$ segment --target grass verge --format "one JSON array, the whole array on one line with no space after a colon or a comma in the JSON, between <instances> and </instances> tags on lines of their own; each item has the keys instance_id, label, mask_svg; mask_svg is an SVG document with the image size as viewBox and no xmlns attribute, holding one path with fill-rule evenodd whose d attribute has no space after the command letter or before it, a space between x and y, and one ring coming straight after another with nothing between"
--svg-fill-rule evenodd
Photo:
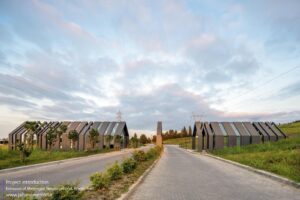
<instances>
[{"instance_id":1,"label":"grass verge","mask_svg":"<svg viewBox=\"0 0 300 200\"><path fill-rule=\"evenodd\" d=\"M165 144L171 144L178 145L182 148L188 149L192 149L192 137L185 137L181 138L169 139L162 142ZM196 140L196 146L197 144L197 138Z\"/></svg>"},{"instance_id":2,"label":"grass verge","mask_svg":"<svg viewBox=\"0 0 300 200\"><path fill-rule=\"evenodd\" d=\"M90 178L91 183L89 188L85 190L79 192L78 185L75 184L63 185L53 192L52 193L51 197L44 199L48 200L67 199L77 200L86 199L93 200L100 199L111 200L119 198L123 193L127 192L131 185L138 180L138 179L154 162L160 155L162 149L158 147L150 148L146 153L143 151L135 151L132 157L123 160L120 165L117 161L104 172L97 172L91 175Z\"/></svg>"},{"instance_id":3,"label":"grass verge","mask_svg":"<svg viewBox=\"0 0 300 200\"><path fill-rule=\"evenodd\" d=\"M290 137L300 137L300 122L298 121L296 122L288 123L279 125L279 128Z\"/></svg>"},{"instance_id":4,"label":"grass verge","mask_svg":"<svg viewBox=\"0 0 300 200\"><path fill-rule=\"evenodd\" d=\"M127 192L129 188L133 183L137 181L139 177L143 175L143 174L154 162L160 155L161 151L161 148L155 147L146 152L144 155L139 154L143 151L139 151L134 153L132 158L130 158L136 162L136 165L130 173L124 173L124 166L123 164L125 161L120 165L123 165L123 174L120 179L112 180L108 187L105 187L100 189L88 190L84 192L82 199L92 199L90 200L99 199L104 199L111 200L119 198L123 193ZM107 170L109 171L111 168Z\"/></svg>"},{"instance_id":5,"label":"grass verge","mask_svg":"<svg viewBox=\"0 0 300 200\"><path fill-rule=\"evenodd\" d=\"M27 157L25 161L23 164L20 160L19 151L14 150L10 152L7 148L4 147L0 148L0 169L3 169L15 167L28 165L47 162L61 160L65 159L78 157L87 156L100 153L104 153L109 152L114 150L112 149L95 150L91 151L53 151L51 152L38 149L34 149L32 153L28 159Z\"/></svg>"},{"instance_id":6,"label":"grass verge","mask_svg":"<svg viewBox=\"0 0 300 200\"><path fill-rule=\"evenodd\" d=\"M248 145L246 146L225 148L221 150L214 150L210 152L217 156L256 168L268 171L285 177L300 183L300 137L293 137L287 139L275 142L269 142L262 144Z\"/></svg>"}]
</instances>

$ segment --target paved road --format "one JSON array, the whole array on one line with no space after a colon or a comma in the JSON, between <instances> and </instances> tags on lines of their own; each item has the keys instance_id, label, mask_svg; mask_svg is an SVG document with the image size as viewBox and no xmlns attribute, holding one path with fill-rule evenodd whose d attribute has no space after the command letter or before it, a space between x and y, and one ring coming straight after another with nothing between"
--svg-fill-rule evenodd
<instances>
[{"instance_id":1,"label":"paved road","mask_svg":"<svg viewBox=\"0 0 300 200\"><path fill-rule=\"evenodd\" d=\"M55 185L70 182L74 182L79 181L81 186L87 186L89 183L89 177L92 173L105 170L104 169L108 166L118 160L119 161L125 158L130 156L133 151L132 149L126 149L126 150L90 156L76 159L67 160L57 163L44 164L24 169L15 169L11 171L7 172L4 170L0 170L0 181L2 182L8 180L34 180L49 181L49 185ZM147 149L152 145L145 147L141 149Z\"/></svg>"},{"instance_id":2,"label":"paved road","mask_svg":"<svg viewBox=\"0 0 300 200\"><path fill-rule=\"evenodd\" d=\"M196 155L181 149L178 146L166 145L164 153L162 157L155 167L132 195L128 199L139 200L226 200L280 200L300 200L300 190L294 188L277 182L265 177L230 164L202 155Z\"/></svg>"}]
</instances>

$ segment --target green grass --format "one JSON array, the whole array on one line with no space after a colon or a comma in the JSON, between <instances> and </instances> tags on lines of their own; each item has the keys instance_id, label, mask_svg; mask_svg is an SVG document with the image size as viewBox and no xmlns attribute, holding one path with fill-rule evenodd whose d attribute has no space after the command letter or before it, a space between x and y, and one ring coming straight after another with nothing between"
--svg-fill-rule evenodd
<instances>
[{"instance_id":1,"label":"green grass","mask_svg":"<svg viewBox=\"0 0 300 200\"><path fill-rule=\"evenodd\" d=\"M227 147L221 150L215 150L211 152L212 154L253 167L264 170L286 177L295 181L300 182L300 137L291 137L293 138L286 139L276 142L269 142L264 144L260 144L250 145L239 147Z\"/></svg>"},{"instance_id":2,"label":"green grass","mask_svg":"<svg viewBox=\"0 0 300 200\"><path fill-rule=\"evenodd\" d=\"M54 151L50 152L38 149L34 149L32 153L29 157L30 158L26 158L25 163L20 162L20 157L19 152L15 150L11 151L10 151L5 147L1 147L0 150L0 169L4 169L9 168L26 165L28 165L46 162L53 161L61 160L65 159L78 157L91 155L99 153L103 153L108 152L113 150L107 150L83 151Z\"/></svg>"},{"instance_id":3,"label":"green grass","mask_svg":"<svg viewBox=\"0 0 300 200\"><path fill-rule=\"evenodd\" d=\"M162 142L165 144L173 144L178 145L182 148L192 149L192 138L190 137L185 137L181 138L169 139ZM196 146L197 144L197 138L196 140Z\"/></svg>"},{"instance_id":4,"label":"green grass","mask_svg":"<svg viewBox=\"0 0 300 200\"><path fill-rule=\"evenodd\" d=\"M300 137L300 122L294 122L292 123L288 123L279 125L279 128L290 137Z\"/></svg>"},{"instance_id":5,"label":"green grass","mask_svg":"<svg viewBox=\"0 0 300 200\"><path fill-rule=\"evenodd\" d=\"M287 134L289 138L280 141L274 142L269 142L262 144L249 145L240 147L225 147L224 149L211 151L212 154L253 167L271 172L286 177L295 181L300 182L300 122L293 122L295 123L282 124L279 126L283 132ZM191 138L178 138L176 139L171 139L164 141L164 144L176 144L183 148L187 148L191 149Z\"/></svg>"}]
</instances>

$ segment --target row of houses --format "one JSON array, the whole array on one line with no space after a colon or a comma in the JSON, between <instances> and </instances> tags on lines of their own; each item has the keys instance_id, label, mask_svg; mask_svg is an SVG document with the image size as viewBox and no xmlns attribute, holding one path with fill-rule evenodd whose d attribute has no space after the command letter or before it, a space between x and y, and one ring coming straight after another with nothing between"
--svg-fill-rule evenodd
<instances>
[{"instance_id":1,"label":"row of houses","mask_svg":"<svg viewBox=\"0 0 300 200\"><path fill-rule=\"evenodd\" d=\"M129 138L128 128L127 127L126 122L102 122L96 121L92 122L80 121L65 121L59 122L49 122L37 123L37 127L35 131L33 140L38 148L45 150L49 149L60 150L68 150L72 149L79 150L88 150L94 148L98 148L101 149L109 147L109 148L113 148L117 146L120 148L126 148L128 144ZM26 135L29 131L25 126L26 122L24 122L9 134L8 148L12 150L16 149L18 144L26 141ZM49 140L47 140L47 135L49 131L58 130L63 126L66 127L66 130L60 134L57 134L57 137L52 145L50 147ZM93 143L91 140L90 133L94 128L99 134L96 145L93 147ZM72 142L69 138L69 134L73 131L76 131L78 134L78 139Z\"/></svg>"},{"instance_id":2,"label":"row of houses","mask_svg":"<svg viewBox=\"0 0 300 200\"><path fill-rule=\"evenodd\" d=\"M192 138L192 149L198 149L198 151L206 150L221 149L228 145L228 147L235 146L239 146L251 144L256 144L265 142L270 141L276 141L287 137L285 133L280 130L275 123L269 122L213 122L195 122ZM196 141L197 140L198 144L196 147Z\"/></svg>"}]
</instances>

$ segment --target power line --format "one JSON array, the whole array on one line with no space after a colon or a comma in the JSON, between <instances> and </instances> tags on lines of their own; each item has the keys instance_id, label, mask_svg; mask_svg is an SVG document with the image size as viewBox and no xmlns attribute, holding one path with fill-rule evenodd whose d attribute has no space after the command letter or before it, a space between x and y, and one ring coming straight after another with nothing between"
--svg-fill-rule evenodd
<instances>
[{"instance_id":1,"label":"power line","mask_svg":"<svg viewBox=\"0 0 300 200\"><path fill-rule=\"evenodd\" d=\"M253 92L258 89L261 89L261 87L266 85L277 79L282 77L295 70L299 68L300 68L300 66L296 66L296 67L290 69L286 71L281 73L274 77L261 84L246 92L242 94L235 97L233 97L233 99L237 99L249 94ZM237 103L231 106L228 107L230 108L234 107L239 104L243 102L239 101Z\"/></svg>"}]
</instances>

